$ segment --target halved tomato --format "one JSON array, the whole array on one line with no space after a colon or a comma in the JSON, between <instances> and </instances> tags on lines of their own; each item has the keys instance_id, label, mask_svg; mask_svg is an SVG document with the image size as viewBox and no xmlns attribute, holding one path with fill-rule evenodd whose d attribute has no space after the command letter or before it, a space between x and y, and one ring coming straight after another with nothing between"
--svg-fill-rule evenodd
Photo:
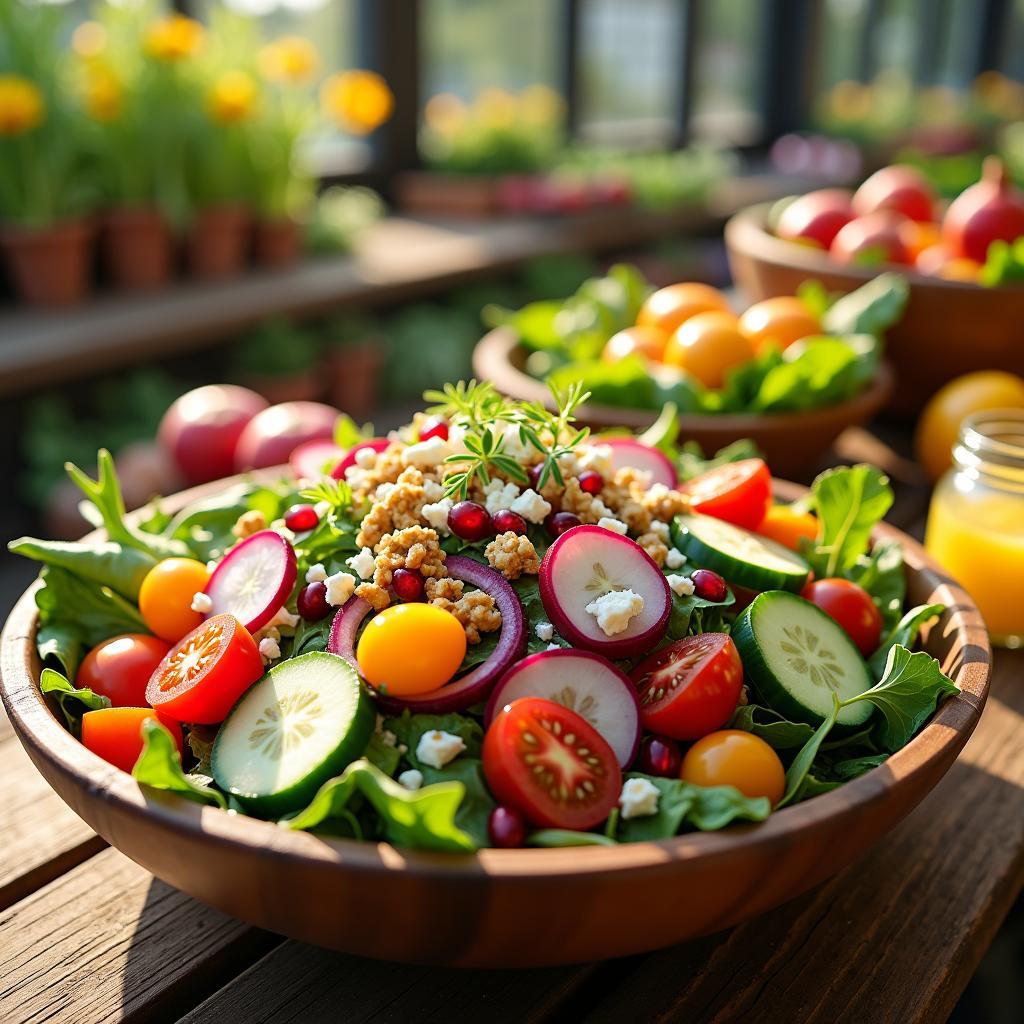
<instances>
[{"instance_id":1,"label":"halved tomato","mask_svg":"<svg viewBox=\"0 0 1024 1024\"><path fill-rule=\"evenodd\" d=\"M264 669L256 643L242 624L229 613L212 617L181 640L157 666L146 689L146 700L156 709L179 722L214 724L221 722L245 690L263 675Z\"/></svg>"},{"instance_id":2,"label":"halved tomato","mask_svg":"<svg viewBox=\"0 0 1024 1024\"><path fill-rule=\"evenodd\" d=\"M630 677L638 688L642 723L645 730L681 740L695 740L719 729L729 721L737 705L743 682L743 666L735 645L727 634L707 632L675 642L648 657L631 672Z\"/></svg>"},{"instance_id":3,"label":"halved tomato","mask_svg":"<svg viewBox=\"0 0 1024 1024\"><path fill-rule=\"evenodd\" d=\"M170 732L178 748L179 756L183 756L183 738L180 724L156 714L152 708L128 707L112 707L87 712L83 715L81 725L81 742L91 751L123 771L131 773L143 747L142 726L146 720L155 720Z\"/></svg>"},{"instance_id":4,"label":"halved tomato","mask_svg":"<svg viewBox=\"0 0 1024 1024\"><path fill-rule=\"evenodd\" d=\"M622 788L622 774L614 753L604 738L577 713L551 700L530 697L514 701L494 716L483 743L483 768L486 780L499 802L514 806L533 826L585 830L602 823L616 805Z\"/></svg>"},{"instance_id":5,"label":"halved tomato","mask_svg":"<svg viewBox=\"0 0 1024 1024\"><path fill-rule=\"evenodd\" d=\"M764 459L752 458L716 467L682 484L678 489L689 498L694 511L719 518L747 529L755 530L764 518L771 503L771 476Z\"/></svg>"}]
</instances>

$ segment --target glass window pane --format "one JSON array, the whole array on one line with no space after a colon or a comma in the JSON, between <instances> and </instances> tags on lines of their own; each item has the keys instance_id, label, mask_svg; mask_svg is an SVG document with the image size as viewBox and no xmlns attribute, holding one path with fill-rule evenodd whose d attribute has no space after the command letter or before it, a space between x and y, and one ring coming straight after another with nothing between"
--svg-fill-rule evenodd
<instances>
[{"instance_id":1,"label":"glass window pane","mask_svg":"<svg viewBox=\"0 0 1024 1024\"><path fill-rule=\"evenodd\" d=\"M858 79L860 71L860 50L867 10L866 0L826 0L821 16L820 47L818 54L818 81L822 89L828 89L839 82Z\"/></svg>"}]
</instances>

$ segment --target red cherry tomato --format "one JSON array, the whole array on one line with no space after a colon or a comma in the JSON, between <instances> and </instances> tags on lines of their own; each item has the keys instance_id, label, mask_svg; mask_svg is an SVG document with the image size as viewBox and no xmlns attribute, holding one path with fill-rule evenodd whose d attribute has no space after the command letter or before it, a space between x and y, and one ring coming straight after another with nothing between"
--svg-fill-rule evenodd
<instances>
[{"instance_id":1,"label":"red cherry tomato","mask_svg":"<svg viewBox=\"0 0 1024 1024\"><path fill-rule=\"evenodd\" d=\"M605 820L618 801L622 785L621 769L609 744L581 716L559 704L542 698L523 698L508 705L493 719L483 743L483 770L489 786L499 802L517 808L533 826L583 830L590 829Z\"/></svg>"},{"instance_id":2,"label":"red cherry tomato","mask_svg":"<svg viewBox=\"0 0 1024 1024\"><path fill-rule=\"evenodd\" d=\"M181 725L158 715L151 708L127 707L113 707L87 712L83 715L81 725L81 741L88 749L113 765L126 772L131 772L143 748L142 725L147 720L156 720L170 732L178 748L179 756L183 756L183 741Z\"/></svg>"},{"instance_id":3,"label":"red cherry tomato","mask_svg":"<svg viewBox=\"0 0 1024 1024\"><path fill-rule=\"evenodd\" d=\"M167 655L154 671L146 690L147 701L156 709L179 722L214 724L221 722L244 691L263 674L263 667L256 643L242 624L228 613L212 617L180 641Z\"/></svg>"},{"instance_id":4,"label":"red cherry tomato","mask_svg":"<svg viewBox=\"0 0 1024 1024\"><path fill-rule=\"evenodd\" d=\"M694 511L719 518L748 529L755 530L764 518L771 503L771 475L763 459L753 458L723 465L710 470L684 483L679 490L688 496Z\"/></svg>"},{"instance_id":5,"label":"red cherry tomato","mask_svg":"<svg viewBox=\"0 0 1024 1024\"><path fill-rule=\"evenodd\" d=\"M90 650L79 667L75 681L77 687L90 689L109 698L114 707L139 707L146 704L146 687L153 672L170 650L170 644L156 637L142 634L123 634L107 640Z\"/></svg>"},{"instance_id":6,"label":"red cherry tomato","mask_svg":"<svg viewBox=\"0 0 1024 1024\"><path fill-rule=\"evenodd\" d=\"M882 622L881 614L868 593L855 583L841 578L826 578L807 583L802 592L802 596L832 617L848 634L863 655L867 657L877 649L881 638Z\"/></svg>"},{"instance_id":7,"label":"red cherry tomato","mask_svg":"<svg viewBox=\"0 0 1024 1024\"><path fill-rule=\"evenodd\" d=\"M737 649L728 634L708 632L675 642L646 658L629 675L638 688L643 730L682 740L696 740L720 728L728 722L736 707L743 684L743 666Z\"/></svg>"}]
</instances>

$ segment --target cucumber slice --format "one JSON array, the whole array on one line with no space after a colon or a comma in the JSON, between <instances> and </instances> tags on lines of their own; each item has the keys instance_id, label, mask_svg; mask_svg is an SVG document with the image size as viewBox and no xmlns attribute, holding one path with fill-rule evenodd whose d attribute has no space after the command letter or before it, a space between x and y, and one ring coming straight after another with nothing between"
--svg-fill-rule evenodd
<instances>
[{"instance_id":1,"label":"cucumber slice","mask_svg":"<svg viewBox=\"0 0 1024 1024\"><path fill-rule=\"evenodd\" d=\"M274 818L305 806L324 782L342 772L351 762L362 755L372 735L375 719L371 700L362 687L354 669L342 658L325 652L311 652L278 664L246 691L233 708L217 734L212 753L212 774L219 787L235 796L247 808L265 817Z\"/></svg>"},{"instance_id":2,"label":"cucumber slice","mask_svg":"<svg viewBox=\"0 0 1024 1024\"><path fill-rule=\"evenodd\" d=\"M731 635L743 662L746 677L767 706L789 719L817 726L831 709L833 692L843 701L869 689L873 683L867 666L852 641L835 620L803 598L785 591L770 591L758 595L738 617L732 628ZM864 700L840 711L837 726L841 728L854 728L863 725L872 713L872 705Z\"/></svg>"},{"instance_id":3,"label":"cucumber slice","mask_svg":"<svg viewBox=\"0 0 1024 1024\"><path fill-rule=\"evenodd\" d=\"M678 516L673 524L673 542L680 551L700 566L716 571L729 582L754 591L786 590L798 593L806 583L811 569L801 556L774 541L715 517L691 513Z\"/></svg>"}]
</instances>

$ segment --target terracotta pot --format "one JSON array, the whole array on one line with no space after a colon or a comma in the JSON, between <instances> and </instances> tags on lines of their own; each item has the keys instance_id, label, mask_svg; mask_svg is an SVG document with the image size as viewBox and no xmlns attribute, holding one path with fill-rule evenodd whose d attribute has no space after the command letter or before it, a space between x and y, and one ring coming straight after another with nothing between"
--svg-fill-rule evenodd
<instances>
[{"instance_id":1,"label":"terracotta pot","mask_svg":"<svg viewBox=\"0 0 1024 1024\"><path fill-rule=\"evenodd\" d=\"M295 401L317 401L324 397L330 385L330 367L317 366L306 370L281 375L261 374L242 374L239 382L262 396L272 405Z\"/></svg>"},{"instance_id":2,"label":"terracotta pot","mask_svg":"<svg viewBox=\"0 0 1024 1024\"><path fill-rule=\"evenodd\" d=\"M112 284L116 287L128 290L141 290L157 288L166 284L171 279L174 252L170 227L164 216L157 209L127 209L111 211L104 219L102 238L103 256L107 273Z\"/></svg>"},{"instance_id":3,"label":"terracotta pot","mask_svg":"<svg viewBox=\"0 0 1024 1024\"><path fill-rule=\"evenodd\" d=\"M396 176L394 187L398 206L406 212L428 216L448 216L478 218L496 215L502 210L499 199L500 177L489 175L455 174L430 171L407 171Z\"/></svg>"},{"instance_id":4,"label":"terracotta pot","mask_svg":"<svg viewBox=\"0 0 1024 1024\"><path fill-rule=\"evenodd\" d=\"M188 230L186 237L186 261L189 272L196 277L208 280L224 279L237 275L245 265L247 250L247 238L250 221L249 213L241 206L233 206L207 209L198 212Z\"/></svg>"},{"instance_id":5,"label":"terracotta pot","mask_svg":"<svg viewBox=\"0 0 1024 1024\"><path fill-rule=\"evenodd\" d=\"M256 261L261 266L276 268L293 265L299 258L302 251L302 234L301 225L295 220L288 218L271 220L257 220L254 226L253 248Z\"/></svg>"},{"instance_id":6,"label":"terracotta pot","mask_svg":"<svg viewBox=\"0 0 1024 1024\"><path fill-rule=\"evenodd\" d=\"M10 225L0 228L0 243L16 290L26 302L43 306L70 306L80 303L89 292L91 283L91 243L94 236L94 226L91 221L81 220L40 228L32 228Z\"/></svg>"},{"instance_id":7,"label":"terracotta pot","mask_svg":"<svg viewBox=\"0 0 1024 1024\"><path fill-rule=\"evenodd\" d=\"M384 361L382 351L378 342L374 340L367 341L347 346L331 353L328 365L330 380L330 403L360 422L368 417L376 407L380 369Z\"/></svg>"}]
</instances>

